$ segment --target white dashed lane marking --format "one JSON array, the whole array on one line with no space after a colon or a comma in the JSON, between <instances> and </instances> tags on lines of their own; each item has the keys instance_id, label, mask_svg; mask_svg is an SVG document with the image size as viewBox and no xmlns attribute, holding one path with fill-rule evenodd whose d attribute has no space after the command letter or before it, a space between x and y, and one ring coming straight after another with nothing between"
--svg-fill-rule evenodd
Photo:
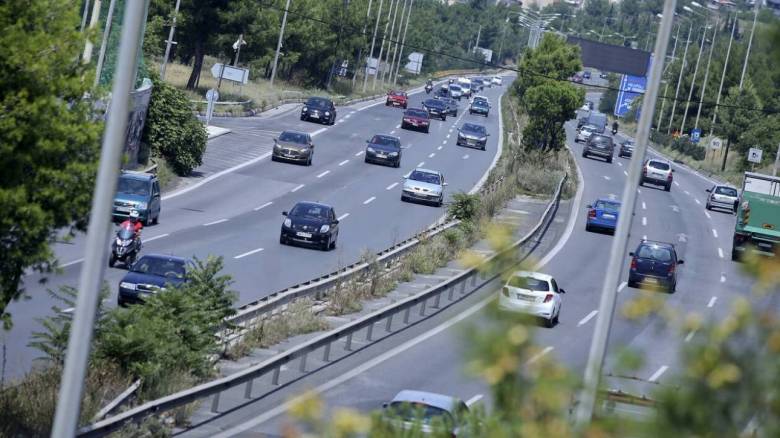
<instances>
[{"instance_id":1,"label":"white dashed lane marking","mask_svg":"<svg viewBox=\"0 0 780 438\"><path fill-rule=\"evenodd\" d=\"M695 198L694 201L699 205L701 205L701 202L699 201L700 200Z\"/></svg>"},{"instance_id":2,"label":"white dashed lane marking","mask_svg":"<svg viewBox=\"0 0 780 438\"><path fill-rule=\"evenodd\" d=\"M394 183L393 183L386 187L386 190L391 190L397 186L399 184L396 182Z\"/></svg>"},{"instance_id":3,"label":"white dashed lane marking","mask_svg":"<svg viewBox=\"0 0 780 438\"><path fill-rule=\"evenodd\" d=\"M724 254L722 248L718 248L718 253L720 258L724 258Z\"/></svg>"},{"instance_id":4,"label":"white dashed lane marking","mask_svg":"<svg viewBox=\"0 0 780 438\"><path fill-rule=\"evenodd\" d=\"M437 154L433 153L430 153L428 156L428 158L432 158Z\"/></svg>"},{"instance_id":5,"label":"white dashed lane marking","mask_svg":"<svg viewBox=\"0 0 780 438\"><path fill-rule=\"evenodd\" d=\"M269 201L270 202L266 202L266 203L254 208L253 210L256 211L260 210L273 204L273 202Z\"/></svg>"},{"instance_id":6,"label":"white dashed lane marking","mask_svg":"<svg viewBox=\"0 0 780 438\"><path fill-rule=\"evenodd\" d=\"M686 190L684 192L685 194L690 196L690 192Z\"/></svg>"},{"instance_id":7,"label":"white dashed lane marking","mask_svg":"<svg viewBox=\"0 0 780 438\"><path fill-rule=\"evenodd\" d=\"M296 192L305 186L305 184L300 184L300 185L292 189L291 192Z\"/></svg>"},{"instance_id":8,"label":"white dashed lane marking","mask_svg":"<svg viewBox=\"0 0 780 438\"><path fill-rule=\"evenodd\" d=\"M711 219L711 215L706 211L704 212L708 219Z\"/></svg>"},{"instance_id":9,"label":"white dashed lane marking","mask_svg":"<svg viewBox=\"0 0 780 438\"><path fill-rule=\"evenodd\" d=\"M546 347L538 353L531 357L526 363L527 364L531 364L535 362L550 352L554 349L552 346L547 346L549 347Z\"/></svg>"},{"instance_id":10,"label":"white dashed lane marking","mask_svg":"<svg viewBox=\"0 0 780 438\"><path fill-rule=\"evenodd\" d=\"M579 321L577 325L581 326L585 324L598 314L598 310L593 310L587 315Z\"/></svg>"},{"instance_id":11,"label":"white dashed lane marking","mask_svg":"<svg viewBox=\"0 0 780 438\"><path fill-rule=\"evenodd\" d=\"M203 224L203 226L209 226L221 223L226 222L229 220L227 219L220 219L215 221Z\"/></svg>"},{"instance_id":12,"label":"white dashed lane marking","mask_svg":"<svg viewBox=\"0 0 780 438\"><path fill-rule=\"evenodd\" d=\"M152 237L145 239L144 240L145 243L163 238L169 236L169 233L164 233L166 234L163 234Z\"/></svg>"},{"instance_id":13,"label":"white dashed lane marking","mask_svg":"<svg viewBox=\"0 0 780 438\"><path fill-rule=\"evenodd\" d=\"M712 231L714 237L717 238L718 238L718 234L716 229L713 228Z\"/></svg>"},{"instance_id":14,"label":"white dashed lane marking","mask_svg":"<svg viewBox=\"0 0 780 438\"><path fill-rule=\"evenodd\" d=\"M604 179L608 181L612 179L608 176L604 175L604 177L603 175Z\"/></svg>"},{"instance_id":15,"label":"white dashed lane marking","mask_svg":"<svg viewBox=\"0 0 780 438\"><path fill-rule=\"evenodd\" d=\"M642 219L642 225L645 226L647 225L647 218L643 216Z\"/></svg>"},{"instance_id":16,"label":"white dashed lane marking","mask_svg":"<svg viewBox=\"0 0 780 438\"><path fill-rule=\"evenodd\" d=\"M667 371L669 367L665 365L663 365L649 378L649 382L655 382Z\"/></svg>"},{"instance_id":17,"label":"white dashed lane marking","mask_svg":"<svg viewBox=\"0 0 780 438\"><path fill-rule=\"evenodd\" d=\"M628 176L628 172L624 170L623 172L625 176Z\"/></svg>"},{"instance_id":18,"label":"white dashed lane marking","mask_svg":"<svg viewBox=\"0 0 780 438\"><path fill-rule=\"evenodd\" d=\"M466 154L462 157L464 160L469 158L469 156L470 155Z\"/></svg>"},{"instance_id":19,"label":"white dashed lane marking","mask_svg":"<svg viewBox=\"0 0 780 438\"><path fill-rule=\"evenodd\" d=\"M345 160L341 162L337 165L342 166L348 163L349 161L350 160Z\"/></svg>"},{"instance_id":20,"label":"white dashed lane marking","mask_svg":"<svg viewBox=\"0 0 780 438\"><path fill-rule=\"evenodd\" d=\"M263 248L258 248L241 254L234 257L234 259L240 259L245 257L256 253L261 252L265 249Z\"/></svg>"},{"instance_id":21,"label":"white dashed lane marking","mask_svg":"<svg viewBox=\"0 0 780 438\"><path fill-rule=\"evenodd\" d=\"M336 219L340 221L341 221L350 215L350 213L346 213L344 214L343 214Z\"/></svg>"},{"instance_id":22,"label":"white dashed lane marking","mask_svg":"<svg viewBox=\"0 0 780 438\"><path fill-rule=\"evenodd\" d=\"M365 151L360 151L356 153L355 156L358 157L356 156L361 156L364 152Z\"/></svg>"},{"instance_id":23,"label":"white dashed lane marking","mask_svg":"<svg viewBox=\"0 0 780 438\"><path fill-rule=\"evenodd\" d=\"M642 205L642 209L645 210L646 210L646 203L643 201L641 205Z\"/></svg>"},{"instance_id":24,"label":"white dashed lane marking","mask_svg":"<svg viewBox=\"0 0 780 438\"><path fill-rule=\"evenodd\" d=\"M377 198L373 196L369 198L363 202L364 205L368 204L375 200Z\"/></svg>"},{"instance_id":25,"label":"white dashed lane marking","mask_svg":"<svg viewBox=\"0 0 780 438\"><path fill-rule=\"evenodd\" d=\"M420 162L417 166L418 168L424 166L425 162L423 161L424 162Z\"/></svg>"},{"instance_id":26,"label":"white dashed lane marking","mask_svg":"<svg viewBox=\"0 0 780 438\"><path fill-rule=\"evenodd\" d=\"M677 181L673 181L674 185L679 187L679 183Z\"/></svg>"},{"instance_id":27,"label":"white dashed lane marking","mask_svg":"<svg viewBox=\"0 0 780 438\"><path fill-rule=\"evenodd\" d=\"M717 301L717 297L713 296L709 301L707 305L708 308L712 308L715 304Z\"/></svg>"},{"instance_id":28,"label":"white dashed lane marking","mask_svg":"<svg viewBox=\"0 0 780 438\"><path fill-rule=\"evenodd\" d=\"M685 337L685 341L686 343L691 341L696 332L695 330L690 332L689 332L687 336Z\"/></svg>"},{"instance_id":29,"label":"white dashed lane marking","mask_svg":"<svg viewBox=\"0 0 780 438\"><path fill-rule=\"evenodd\" d=\"M443 147L444 146L439 146L438 145L437 150L441 150Z\"/></svg>"},{"instance_id":30,"label":"white dashed lane marking","mask_svg":"<svg viewBox=\"0 0 780 438\"><path fill-rule=\"evenodd\" d=\"M330 170L327 170L317 175L317 178L321 178L325 176L330 173Z\"/></svg>"}]
</instances>

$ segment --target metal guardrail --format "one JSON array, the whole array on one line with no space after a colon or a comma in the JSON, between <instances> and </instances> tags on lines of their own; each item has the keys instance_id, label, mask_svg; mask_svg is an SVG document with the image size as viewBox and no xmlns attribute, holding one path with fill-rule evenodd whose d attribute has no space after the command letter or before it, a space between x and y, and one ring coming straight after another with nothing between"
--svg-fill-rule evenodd
<instances>
[{"instance_id":1,"label":"metal guardrail","mask_svg":"<svg viewBox=\"0 0 780 438\"><path fill-rule=\"evenodd\" d=\"M501 270L491 275L480 274L476 268L472 268L415 296L410 297L317 337L256 365L236 373L147 403L80 429L78 435L84 437L103 436L118 429L128 422L138 422L150 416L165 413L190 403L212 397L211 410L216 413L219 409L221 392L245 384L244 399L260 399L269 393L256 397L252 396L253 383L265 376L270 376L272 388L280 387L280 375L282 367L297 362L299 373L309 374L327 366L333 359L335 344L343 340L343 348L347 355L363 349L373 341L377 324L389 335L402 330L411 325L410 320L412 311L416 310L423 319L428 317L481 289L499 277ZM532 230L505 251L514 251L528 243L538 243L535 239L539 233L547 229L556 211L568 175L564 175L541 218ZM323 366L307 372L307 358L320 352ZM370 343L353 350L353 337L363 331L365 341ZM392 330L395 316L401 317L402 327ZM496 253L487 258L484 263L489 263L504 253ZM426 314L431 309L436 310Z\"/></svg>"}]
</instances>

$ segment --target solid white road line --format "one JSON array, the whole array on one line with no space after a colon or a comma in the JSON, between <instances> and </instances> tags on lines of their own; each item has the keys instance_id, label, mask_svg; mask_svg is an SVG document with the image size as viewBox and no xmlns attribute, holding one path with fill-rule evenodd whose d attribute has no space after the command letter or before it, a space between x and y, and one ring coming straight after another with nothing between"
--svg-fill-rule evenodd
<instances>
[{"instance_id":1,"label":"solid white road line","mask_svg":"<svg viewBox=\"0 0 780 438\"><path fill-rule=\"evenodd\" d=\"M341 162L337 165L342 166L348 163L349 161L350 160L345 160Z\"/></svg>"},{"instance_id":2,"label":"solid white road line","mask_svg":"<svg viewBox=\"0 0 780 438\"><path fill-rule=\"evenodd\" d=\"M151 237L143 240L144 244L145 243L159 239L169 236L169 233L164 233L166 234L163 234Z\"/></svg>"},{"instance_id":3,"label":"solid white road line","mask_svg":"<svg viewBox=\"0 0 780 438\"><path fill-rule=\"evenodd\" d=\"M593 310L586 316L579 321L577 325L581 326L585 324L598 314L598 310Z\"/></svg>"},{"instance_id":4,"label":"solid white road line","mask_svg":"<svg viewBox=\"0 0 780 438\"><path fill-rule=\"evenodd\" d=\"M627 286L627 282L621 282L618 288L618 293L622 292L623 289Z\"/></svg>"},{"instance_id":5,"label":"solid white road line","mask_svg":"<svg viewBox=\"0 0 780 438\"><path fill-rule=\"evenodd\" d=\"M325 176L330 173L330 170L327 170L323 172L318 175L317 174L317 178L321 178Z\"/></svg>"},{"instance_id":6,"label":"solid white road line","mask_svg":"<svg viewBox=\"0 0 780 438\"><path fill-rule=\"evenodd\" d=\"M424 166L425 162L424 161L420 162L417 166L419 168L423 166Z\"/></svg>"},{"instance_id":7,"label":"solid white road line","mask_svg":"<svg viewBox=\"0 0 780 438\"><path fill-rule=\"evenodd\" d=\"M376 199L376 197L372 196L363 202L364 205L366 205L370 203Z\"/></svg>"},{"instance_id":8,"label":"solid white road line","mask_svg":"<svg viewBox=\"0 0 780 438\"><path fill-rule=\"evenodd\" d=\"M470 155L466 154L462 157L464 160L469 158L469 156Z\"/></svg>"},{"instance_id":9,"label":"solid white road line","mask_svg":"<svg viewBox=\"0 0 780 438\"><path fill-rule=\"evenodd\" d=\"M203 226L209 226L221 223L228 221L228 219L224 219L224 218L215 221L203 224Z\"/></svg>"},{"instance_id":10,"label":"solid white road line","mask_svg":"<svg viewBox=\"0 0 780 438\"><path fill-rule=\"evenodd\" d=\"M467 406L471 406L478 401L483 398L483 395L481 394L476 394L476 395L472 397L465 402Z\"/></svg>"},{"instance_id":11,"label":"solid white road line","mask_svg":"<svg viewBox=\"0 0 780 438\"><path fill-rule=\"evenodd\" d=\"M77 264L82 262L85 260L82 258L60 265L61 268L63 268Z\"/></svg>"},{"instance_id":12,"label":"solid white road line","mask_svg":"<svg viewBox=\"0 0 780 438\"><path fill-rule=\"evenodd\" d=\"M386 187L386 190L391 190L399 184L400 183L394 182L396 183L393 183Z\"/></svg>"},{"instance_id":13,"label":"solid white road line","mask_svg":"<svg viewBox=\"0 0 780 438\"><path fill-rule=\"evenodd\" d=\"M527 360L526 365L528 365L532 364L537 361L545 355L552 351L555 348L551 346L547 346L549 347L546 347L538 353L533 356Z\"/></svg>"},{"instance_id":14,"label":"solid white road line","mask_svg":"<svg viewBox=\"0 0 780 438\"><path fill-rule=\"evenodd\" d=\"M708 219L711 219L711 214L710 216L709 212L705 211L704 212Z\"/></svg>"},{"instance_id":15,"label":"solid white road line","mask_svg":"<svg viewBox=\"0 0 780 438\"><path fill-rule=\"evenodd\" d=\"M643 226L647 226L647 219L644 215L642 218L642 224Z\"/></svg>"},{"instance_id":16,"label":"solid white road line","mask_svg":"<svg viewBox=\"0 0 780 438\"><path fill-rule=\"evenodd\" d=\"M364 152L365 151L360 151L356 153L355 156L358 157L356 156L361 156Z\"/></svg>"},{"instance_id":17,"label":"solid white road line","mask_svg":"<svg viewBox=\"0 0 780 438\"><path fill-rule=\"evenodd\" d=\"M432 158L437 154L433 153L430 153L428 156L428 158Z\"/></svg>"},{"instance_id":18,"label":"solid white road line","mask_svg":"<svg viewBox=\"0 0 780 438\"><path fill-rule=\"evenodd\" d=\"M260 252L264 250L264 248L259 248L243 253L234 257L234 259L240 259L247 256Z\"/></svg>"},{"instance_id":19,"label":"solid white road line","mask_svg":"<svg viewBox=\"0 0 780 438\"><path fill-rule=\"evenodd\" d=\"M692 330L694 331L689 332L685 338L685 342L687 343L691 341L696 332L696 330Z\"/></svg>"},{"instance_id":20,"label":"solid white road line","mask_svg":"<svg viewBox=\"0 0 780 438\"><path fill-rule=\"evenodd\" d=\"M719 247L718 249L718 253L720 258L724 258L724 254L722 248Z\"/></svg>"},{"instance_id":21,"label":"solid white road line","mask_svg":"<svg viewBox=\"0 0 780 438\"><path fill-rule=\"evenodd\" d=\"M264 208L273 204L273 202L269 201L264 204L254 208L253 210L256 211L260 210Z\"/></svg>"},{"instance_id":22,"label":"solid white road line","mask_svg":"<svg viewBox=\"0 0 780 438\"><path fill-rule=\"evenodd\" d=\"M337 218L340 222L341 221L350 215L350 213L346 213L344 214L343 214Z\"/></svg>"},{"instance_id":23,"label":"solid white road line","mask_svg":"<svg viewBox=\"0 0 780 438\"><path fill-rule=\"evenodd\" d=\"M712 308L715 304L717 301L717 297L713 296L709 301L707 305L708 308Z\"/></svg>"},{"instance_id":24,"label":"solid white road line","mask_svg":"<svg viewBox=\"0 0 780 438\"><path fill-rule=\"evenodd\" d=\"M655 382L668 370L668 366L664 365L663 365L649 378L649 382Z\"/></svg>"},{"instance_id":25,"label":"solid white road line","mask_svg":"<svg viewBox=\"0 0 780 438\"><path fill-rule=\"evenodd\" d=\"M642 209L645 210L646 210L646 204L643 200L642 205Z\"/></svg>"},{"instance_id":26,"label":"solid white road line","mask_svg":"<svg viewBox=\"0 0 780 438\"><path fill-rule=\"evenodd\" d=\"M717 238L718 238L718 234L716 229L713 228L712 231L714 237Z\"/></svg>"},{"instance_id":27,"label":"solid white road line","mask_svg":"<svg viewBox=\"0 0 780 438\"><path fill-rule=\"evenodd\" d=\"M311 138L312 137L319 135L321 133L326 131L328 129L326 128L322 128L310 134Z\"/></svg>"}]
</instances>

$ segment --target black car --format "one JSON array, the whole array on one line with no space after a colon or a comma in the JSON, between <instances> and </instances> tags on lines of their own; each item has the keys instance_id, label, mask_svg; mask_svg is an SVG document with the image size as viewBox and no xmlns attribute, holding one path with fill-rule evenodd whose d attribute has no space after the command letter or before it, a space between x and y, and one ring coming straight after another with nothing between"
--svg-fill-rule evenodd
<instances>
[{"instance_id":1,"label":"black car","mask_svg":"<svg viewBox=\"0 0 780 438\"><path fill-rule=\"evenodd\" d=\"M484 84L481 79L472 79L471 82L471 88L474 93L481 91L484 89Z\"/></svg>"},{"instance_id":2,"label":"black car","mask_svg":"<svg viewBox=\"0 0 780 438\"><path fill-rule=\"evenodd\" d=\"M368 144L365 153L365 163L389 164L396 168L400 167L402 151L401 142L398 137L384 134L378 134L373 136L370 140L365 140Z\"/></svg>"},{"instance_id":3,"label":"black car","mask_svg":"<svg viewBox=\"0 0 780 438\"><path fill-rule=\"evenodd\" d=\"M317 121L325 124L332 125L335 123L337 115L335 104L330 99L318 97L311 97L303 105L300 118L303 121Z\"/></svg>"},{"instance_id":4,"label":"black car","mask_svg":"<svg viewBox=\"0 0 780 438\"><path fill-rule=\"evenodd\" d=\"M449 91L447 87L441 87L436 90L434 94L434 98L445 98L449 97Z\"/></svg>"},{"instance_id":5,"label":"black car","mask_svg":"<svg viewBox=\"0 0 780 438\"><path fill-rule=\"evenodd\" d=\"M445 103L438 99L426 99L422 104L423 108L429 112L430 118L438 118L443 121L447 121L446 120L448 109Z\"/></svg>"},{"instance_id":6,"label":"black car","mask_svg":"<svg viewBox=\"0 0 780 438\"><path fill-rule=\"evenodd\" d=\"M621 143L620 148L618 154L619 157L632 157L633 152L634 148L634 142L631 140L626 140Z\"/></svg>"},{"instance_id":7,"label":"black car","mask_svg":"<svg viewBox=\"0 0 780 438\"><path fill-rule=\"evenodd\" d=\"M339 222L332 207L328 205L314 202L299 202L288 212L281 213L286 217L281 228L280 243L284 245L298 243L315 246L322 250L328 251L335 248L338 236L338 226Z\"/></svg>"},{"instance_id":8,"label":"black car","mask_svg":"<svg viewBox=\"0 0 780 438\"><path fill-rule=\"evenodd\" d=\"M144 298L164 290L168 287L181 285L187 281L187 269L189 262L185 259L178 257L166 255L149 254L142 257L131 266L128 273L123 277L119 284L118 305L122 306L135 303L142 303Z\"/></svg>"},{"instance_id":9,"label":"black car","mask_svg":"<svg viewBox=\"0 0 780 438\"><path fill-rule=\"evenodd\" d=\"M279 160L301 162L307 165L311 165L314 151L314 145L310 134L302 132L292 131L283 131L278 138L274 138L274 145L271 157L272 161L281 161Z\"/></svg>"},{"instance_id":10,"label":"black car","mask_svg":"<svg viewBox=\"0 0 780 438\"><path fill-rule=\"evenodd\" d=\"M469 108L469 114L476 114L483 115L488 118L490 108L489 104L485 100L479 99L475 99L471 104Z\"/></svg>"},{"instance_id":11,"label":"black car","mask_svg":"<svg viewBox=\"0 0 780 438\"><path fill-rule=\"evenodd\" d=\"M676 268L678 264L683 264L683 260L678 258L674 245L670 243L643 240L635 251L628 254L632 257L630 267L628 285L630 287L637 287L642 284L654 287L660 287L666 289L670 294L675 291L677 282L676 273Z\"/></svg>"},{"instance_id":12,"label":"black car","mask_svg":"<svg viewBox=\"0 0 780 438\"><path fill-rule=\"evenodd\" d=\"M583 74L583 79L591 79L591 72L589 71L584 71Z\"/></svg>"},{"instance_id":13,"label":"black car","mask_svg":"<svg viewBox=\"0 0 780 438\"><path fill-rule=\"evenodd\" d=\"M601 134L594 133L587 140L582 152L582 157L588 157L592 155L605 159L607 163L613 163L614 145L612 137Z\"/></svg>"},{"instance_id":14,"label":"black car","mask_svg":"<svg viewBox=\"0 0 780 438\"><path fill-rule=\"evenodd\" d=\"M458 134L456 144L460 146L465 146L474 147L482 150L486 149L487 138L489 134L484 126L471 123L464 123L462 127L458 129Z\"/></svg>"},{"instance_id":15,"label":"black car","mask_svg":"<svg viewBox=\"0 0 780 438\"><path fill-rule=\"evenodd\" d=\"M440 100L445 103L445 104L447 108L447 115L457 117L458 113L458 102L454 99L447 97L443 98L437 98Z\"/></svg>"}]
</instances>

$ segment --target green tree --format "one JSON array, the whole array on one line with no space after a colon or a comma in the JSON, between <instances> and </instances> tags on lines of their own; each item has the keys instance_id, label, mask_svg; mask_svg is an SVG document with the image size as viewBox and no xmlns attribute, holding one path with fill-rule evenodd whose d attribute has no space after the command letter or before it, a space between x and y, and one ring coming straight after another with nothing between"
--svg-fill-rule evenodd
<instances>
[{"instance_id":1,"label":"green tree","mask_svg":"<svg viewBox=\"0 0 780 438\"><path fill-rule=\"evenodd\" d=\"M3 49L0 55L0 87L3 91L1 96L0 139L0 202L5 210L0 218L0 316L6 329L12 322L7 305L23 294L23 274L28 269L44 273L51 272L56 263L50 244L59 230L85 229L94 183L101 124L94 121L91 101L84 99L92 83L85 66L78 61L84 38L78 31L80 19L77 2L65 0L33 0L23 2L13 1L0 3L0 45Z\"/></svg>"},{"instance_id":2,"label":"green tree","mask_svg":"<svg viewBox=\"0 0 780 438\"><path fill-rule=\"evenodd\" d=\"M568 44L560 37L547 33L536 49L526 51L519 63L519 73L517 79L512 85L512 89L519 98L522 105L526 104L524 97L525 93L531 88L550 81L556 81L567 80L582 68L579 47Z\"/></svg>"},{"instance_id":3,"label":"green tree","mask_svg":"<svg viewBox=\"0 0 780 438\"><path fill-rule=\"evenodd\" d=\"M202 163L202 157L206 149L207 134L203 124L193 115L189 100L183 92L153 76L153 84L152 95L142 138L142 142L150 146L153 155L164 158L178 175L187 175L196 167Z\"/></svg>"},{"instance_id":4,"label":"green tree","mask_svg":"<svg viewBox=\"0 0 780 438\"><path fill-rule=\"evenodd\" d=\"M754 109L761 110L761 104L755 89L749 79L741 90L736 86L729 89L727 95L723 101L723 105L719 110L718 120L716 122L715 131L723 136L726 140L726 147L722 164L721 170L725 170L726 158L732 144L736 144L738 151L744 158L740 161L745 167L746 163L746 151L753 145L741 141L743 134L755 126L762 114Z\"/></svg>"},{"instance_id":5,"label":"green tree","mask_svg":"<svg viewBox=\"0 0 780 438\"><path fill-rule=\"evenodd\" d=\"M564 146L566 136L563 126L566 121L570 120L576 116L576 110L584 100L584 90L576 88L573 84L562 82L550 82L529 88L525 96L525 108L530 119L523 131L523 143L528 146L544 149L556 150Z\"/></svg>"}]
</instances>

